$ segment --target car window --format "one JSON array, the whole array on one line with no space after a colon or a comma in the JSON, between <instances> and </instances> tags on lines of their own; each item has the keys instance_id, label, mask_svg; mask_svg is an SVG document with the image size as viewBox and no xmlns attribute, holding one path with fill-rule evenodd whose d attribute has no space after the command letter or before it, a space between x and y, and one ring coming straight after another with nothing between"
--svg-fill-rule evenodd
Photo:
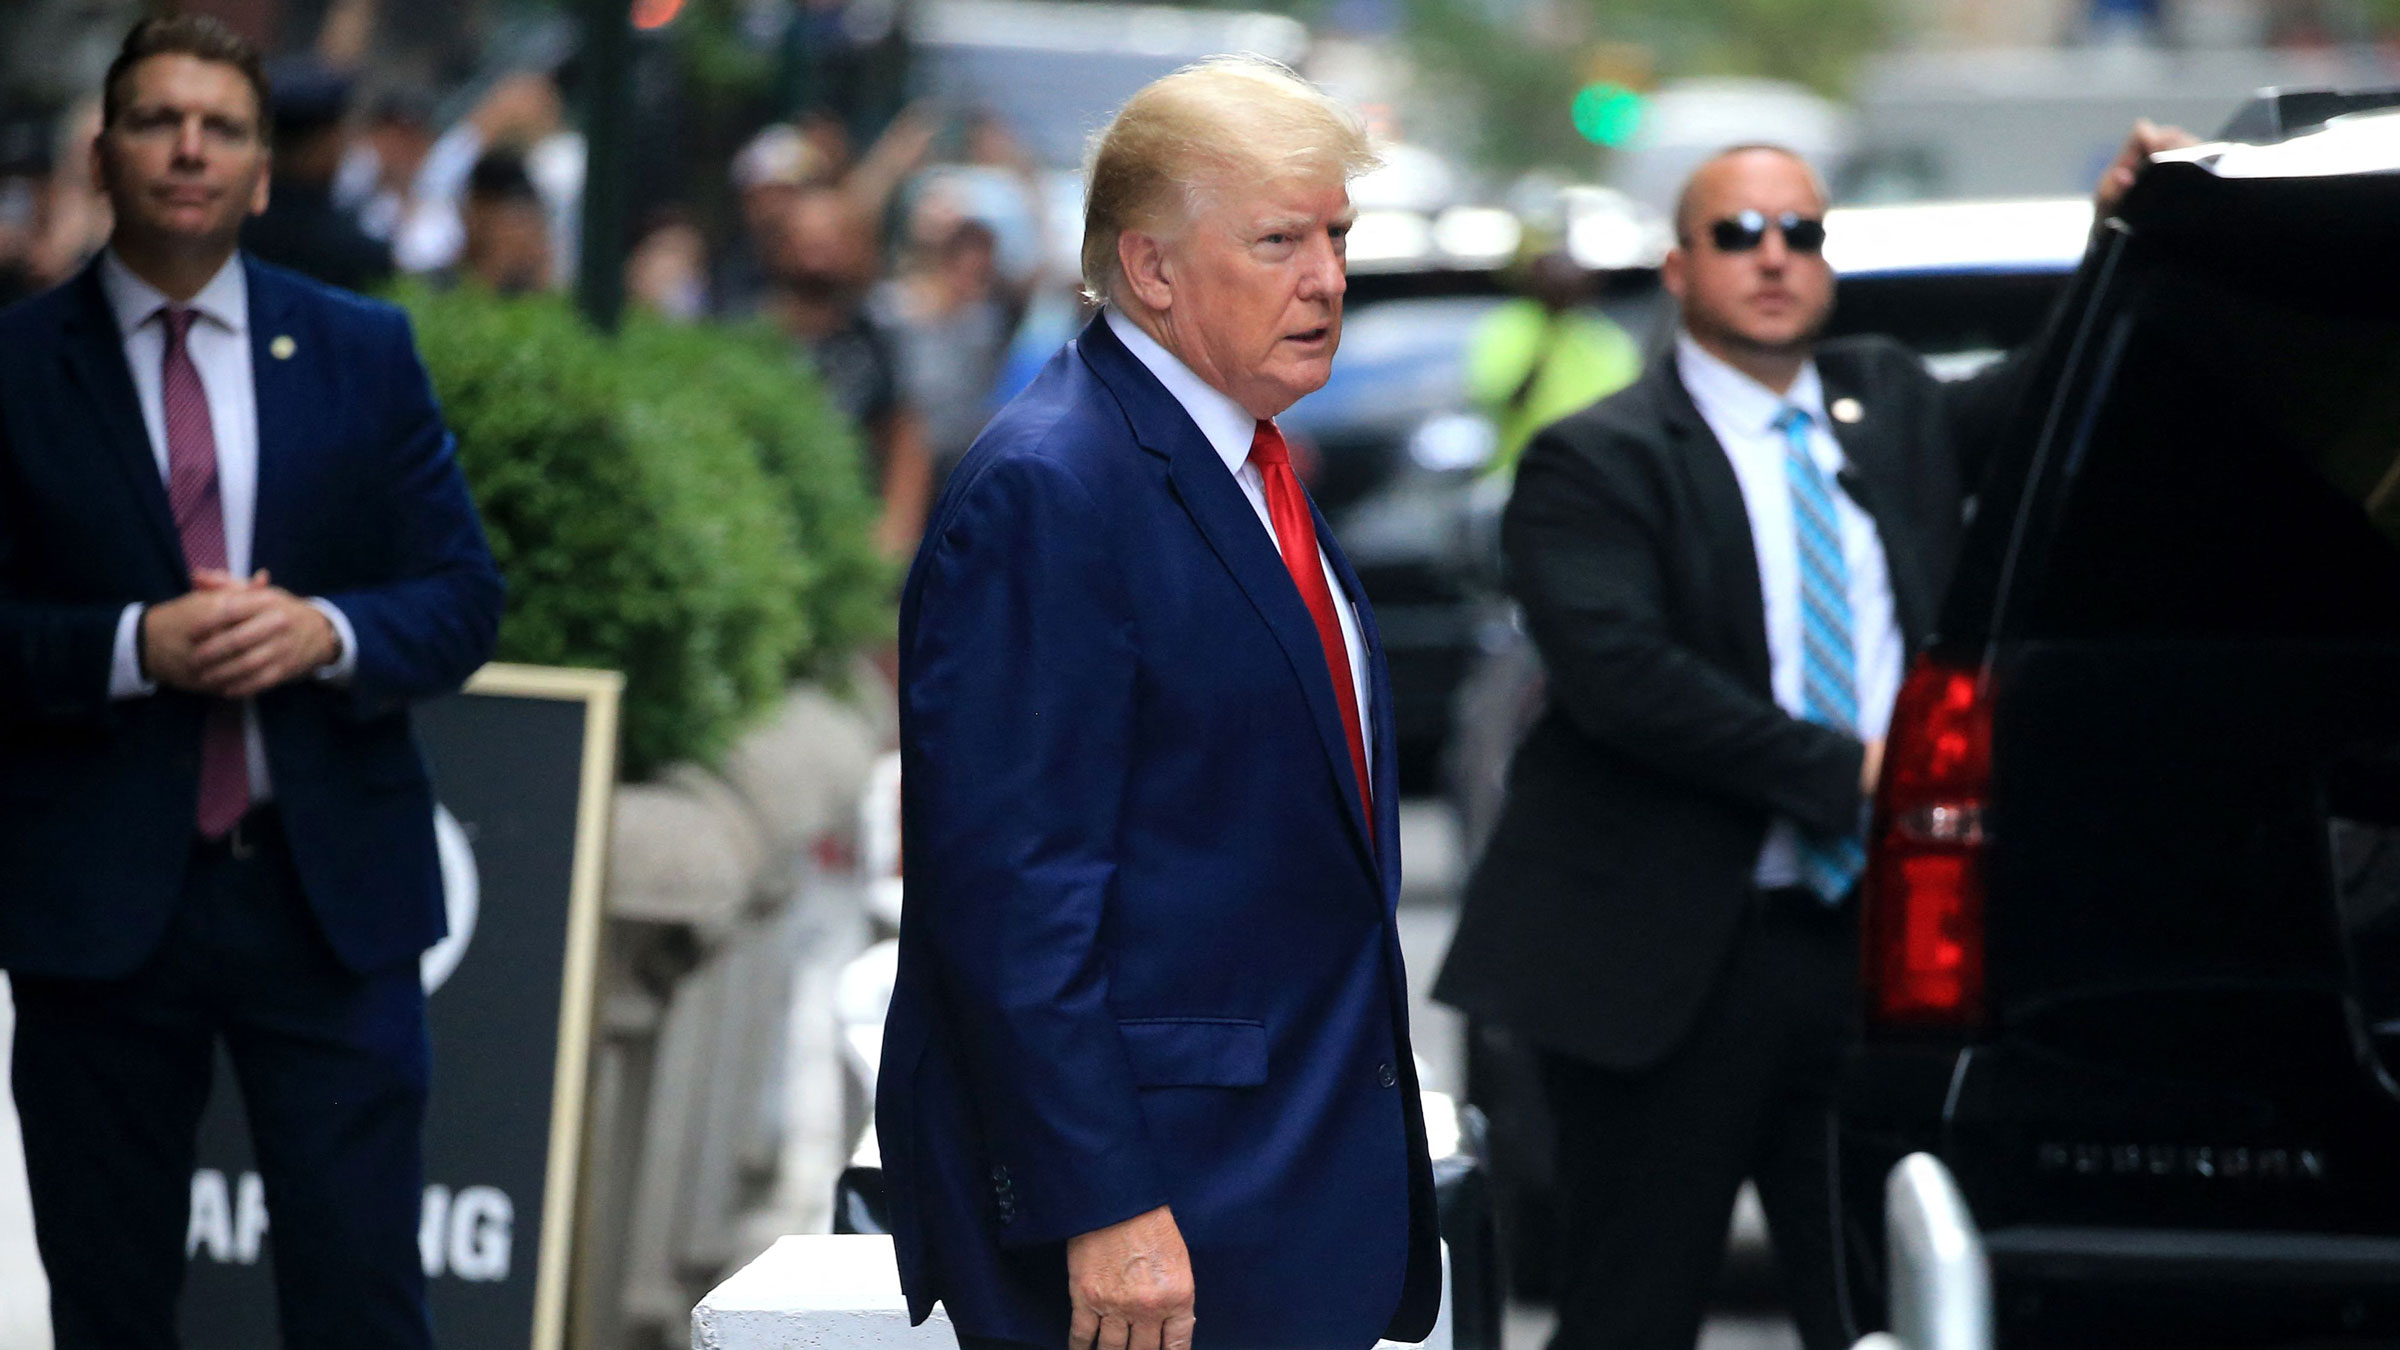
<instances>
[{"instance_id":1,"label":"car window","mask_svg":"<svg viewBox=\"0 0 2400 1350\"><path fill-rule=\"evenodd\" d=\"M2321 283L2285 271L2239 284L2169 268L2153 278L2106 333L2102 396L2086 430L2063 447L2064 499L2023 619L2032 636L2400 638L2400 319L2361 304L2329 274Z\"/></svg>"}]
</instances>

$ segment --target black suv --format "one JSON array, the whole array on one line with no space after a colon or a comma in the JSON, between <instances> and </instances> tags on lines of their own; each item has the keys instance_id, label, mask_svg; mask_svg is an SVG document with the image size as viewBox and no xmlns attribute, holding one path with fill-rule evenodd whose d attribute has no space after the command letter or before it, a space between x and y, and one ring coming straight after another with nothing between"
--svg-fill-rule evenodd
<instances>
[{"instance_id":1,"label":"black suv","mask_svg":"<svg viewBox=\"0 0 2400 1350\"><path fill-rule=\"evenodd\" d=\"M1885 1175L1903 1154L1928 1152L1950 1169L1983 1236L2002 1346L2135 1348L2400 1345L2400 478L2400 90L2378 95L2268 97L2235 121L2245 140L2168 156L2129 192L2072 282L1983 487L1933 648L1913 669L1896 708L1874 827L1864 923L1867 1036L1845 1090L1840 1186L1854 1310L1878 1320Z\"/></svg>"}]
</instances>

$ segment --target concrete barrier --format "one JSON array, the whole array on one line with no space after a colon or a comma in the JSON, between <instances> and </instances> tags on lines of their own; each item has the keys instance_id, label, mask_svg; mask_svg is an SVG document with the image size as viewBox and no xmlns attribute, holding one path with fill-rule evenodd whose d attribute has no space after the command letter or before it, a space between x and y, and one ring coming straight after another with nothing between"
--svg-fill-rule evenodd
<instances>
[{"instance_id":1,"label":"concrete barrier","mask_svg":"<svg viewBox=\"0 0 2400 1350\"><path fill-rule=\"evenodd\" d=\"M620 788L611 857L607 975L602 982L603 1036L594 1067L593 1197L580 1278L579 1319L597 1350L681 1345L694 1299L783 1233L828 1228L835 1181L850 1149L851 1094L831 991L841 968L871 941L863 886L856 874L859 803L889 722L890 691L861 666L847 697L795 687L775 714L742 737L715 772L675 765L651 783Z\"/></svg>"},{"instance_id":2,"label":"concrete barrier","mask_svg":"<svg viewBox=\"0 0 2400 1350\"><path fill-rule=\"evenodd\" d=\"M875 1350L927 1347L955 1350L956 1338L945 1311L937 1307L925 1324L911 1328L897 1278L891 1239L883 1236L787 1236L708 1294L691 1313L693 1350Z\"/></svg>"},{"instance_id":3,"label":"concrete barrier","mask_svg":"<svg viewBox=\"0 0 2400 1350\"><path fill-rule=\"evenodd\" d=\"M955 1350L956 1338L945 1311L938 1306L923 1325L910 1327L888 1236L784 1236L700 1301L691 1315L692 1350ZM1441 1312L1432 1336L1414 1348L1383 1341L1376 1350L1452 1350L1447 1247Z\"/></svg>"},{"instance_id":4,"label":"concrete barrier","mask_svg":"<svg viewBox=\"0 0 2400 1350\"><path fill-rule=\"evenodd\" d=\"M0 1346L12 1350L50 1350L51 1338L48 1316L48 1286L36 1247L16 1110L8 1089L14 1017L6 974L0 974Z\"/></svg>"}]
</instances>

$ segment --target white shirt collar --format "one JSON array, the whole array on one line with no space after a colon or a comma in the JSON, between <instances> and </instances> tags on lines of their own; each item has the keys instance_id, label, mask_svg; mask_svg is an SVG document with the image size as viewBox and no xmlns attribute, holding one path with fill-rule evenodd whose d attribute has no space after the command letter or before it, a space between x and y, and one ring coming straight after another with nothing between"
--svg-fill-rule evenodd
<instances>
[{"instance_id":1,"label":"white shirt collar","mask_svg":"<svg viewBox=\"0 0 2400 1350\"><path fill-rule=\"evenodd\" d=\"M1165 347L1113 306L1103 311L1111 331L1182 406L1230 472L1238 474L1248 459L1258 420L1225 393L1206 383Z\"/></svg>"},{"instance_id":2,"label":"white shirt collar","mask_svg":"<svg viewBox=\"0 0 2400 1350\"><path fill-rule=\"evenodd\" d=\"M1676 337L1677 373L1698 410L1711 426L1746 435L1768 433L1785 406L1796 407L1811 416L1815 429L1829 431L1824 405L1822 380L1813 360L1804 362L1790 389L1781 395L1705 349L1685 331L1679 330Z\"/></svg>"},{"instance_id":3,"label":"white shirt collar","mask_svg":"<svg viewBox=\"0 0 2400 1350\"><path fill-rule=\"evenodd\" d=\"M166 295L133 272L111 247L103 252L100 264L100 282L123 335L129 335L153 318L160 308L171 303ZM247 285L241 257L237 251L188 303L200 316L238 336L247 331Z\"/></svg>"}]
</instances>

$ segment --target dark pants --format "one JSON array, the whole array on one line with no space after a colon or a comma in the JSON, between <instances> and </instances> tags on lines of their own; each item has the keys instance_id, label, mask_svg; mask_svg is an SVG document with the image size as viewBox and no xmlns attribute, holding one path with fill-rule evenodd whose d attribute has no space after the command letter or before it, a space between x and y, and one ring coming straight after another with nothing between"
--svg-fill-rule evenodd
<instances>
[{"instance_id":1,"label":"dark pants","mask_svg":"<svg viewBox=\"0 0 2400 1350\"><path fill-rule=\"evenodd\" d=\"M1611 1072L1565 1056L1544 1054L1544 1078L1557 1126L1561 1231L1557 1329L1549 1350L1691 1350L1698 1336L1740 1183L1756 1181L1795 1320L1808 1350L1845 1350L1855 1339L1838 1301L1839 1245L1831 1192L1833 1089L1842 1051L1850 1039L1857 996L1855 905L1834 912L1801 895L1781 893L1759 898L1725 972L1685 1043L1657 1066L1635 1072Z\"/></svg>"},{"instance_id":2,"label":"dark pants","mask_svg":"<svg viewBox=\"0 0 2400 1350\"><path fill-rule=\"evenodd\" d=\"M246 1105L270 1217L283 1343L290 1348L431 1346L416 1228L422 1193L421 1128L431 1060L416 963L360 977L339 965L309 910L271 810L247 818L232 842L196 847L176 914L158 951L128 978L97 981L17 977L14 1079L39 1247L48 1273L57 1350L141 1350L175 1346L175 1306L183 1275L197 1124L211 1087L214 1043L225 1043Z\"/></svg>"}]
</instances>

